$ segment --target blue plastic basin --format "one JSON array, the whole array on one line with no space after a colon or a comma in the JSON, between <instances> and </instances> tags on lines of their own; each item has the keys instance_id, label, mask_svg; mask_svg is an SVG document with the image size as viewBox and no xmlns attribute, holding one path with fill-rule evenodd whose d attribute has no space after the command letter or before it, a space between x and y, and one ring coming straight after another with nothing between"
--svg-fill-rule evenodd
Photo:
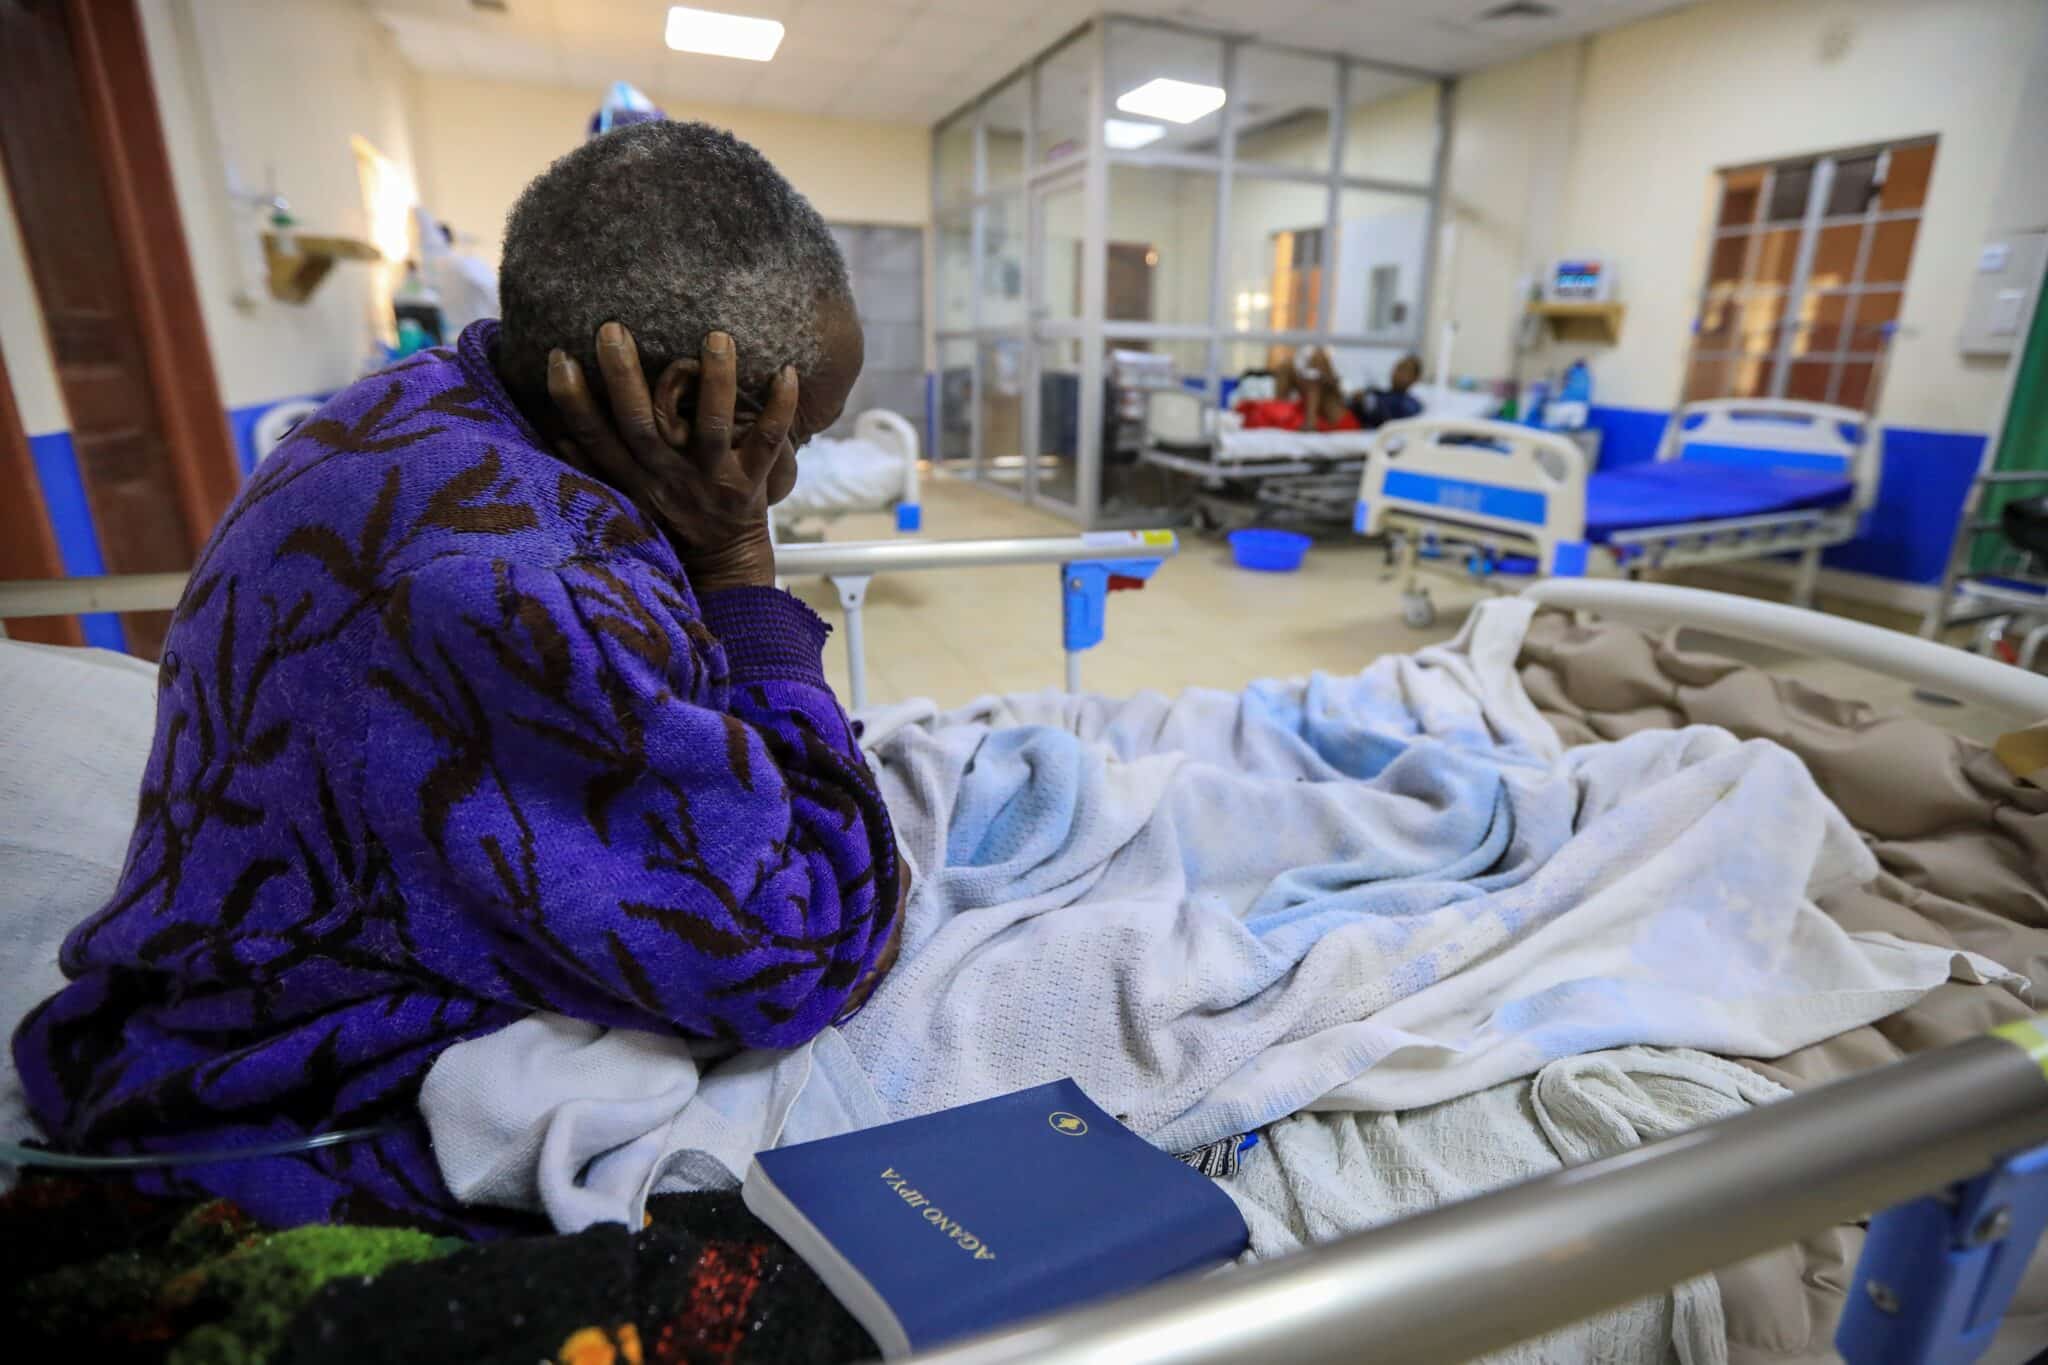
<instances>
[{"instance_id":1,"label":"blue plastic basin","mask_svg":"<svg viewBox=\"0 0 2048 1365\"><path fill-rule=\"evenodd\" d=\"M1263 572L1292 572L1299 569L1312 542L1311 536L1291 531L1264 529L1243 529L1229 533L1228 538L1235 561L1240 567Z\"/></svg>"}]
</instances>

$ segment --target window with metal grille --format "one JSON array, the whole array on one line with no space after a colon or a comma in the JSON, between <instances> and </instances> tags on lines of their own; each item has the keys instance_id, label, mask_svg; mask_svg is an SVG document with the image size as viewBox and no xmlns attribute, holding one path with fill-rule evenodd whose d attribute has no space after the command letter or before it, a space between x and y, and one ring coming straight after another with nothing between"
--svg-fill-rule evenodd
<instances>
[{"instance_id":1,"label":"window with metal grille","mask_svg":"<svg viewBox=\"0 0 2048 1365\"><path fill-rule=\"evenodd\" d=\"M1723 171L1706 275L1701 293L1683 398L1788 397L1872 410L1897 321L1937 145L1931 138Z\"/></svg>"}]
</instances>

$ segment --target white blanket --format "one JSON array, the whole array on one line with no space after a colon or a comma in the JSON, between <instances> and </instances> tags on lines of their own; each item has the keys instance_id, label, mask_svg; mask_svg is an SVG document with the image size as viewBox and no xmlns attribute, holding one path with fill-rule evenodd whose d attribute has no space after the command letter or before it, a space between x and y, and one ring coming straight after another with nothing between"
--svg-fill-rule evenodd
<instances>
[{"instance_id":1,"label":"white blanket","mask_svg":"<svg viewBox=\"0 0 2048 1365\"><path fill-rule=\"evenodd\" d=\"M1217 459L1227 462L1278 459L1322 458L1328 459L1361 457L1369 453L1375 438L1375 432L1363 430L1305 431L1263 427L1219 431Z\"/></svg>"},{"instance_id":2,"label":"white blanket","mask_svg":"<svg viewBox=\"0 0 2048 1365\"><path fill-rule=\"evenodd\" d=\"M682 1048L611 1036L583 1038L572 1064L529 1066L533 1035L509 1031L450 1049L431 1074L422 1101L450 1187L463 1198L547 1206L563 1227L602 1215L636 1222L639 1198L672 1168L736 1179L752 1149L818 1130L803 1097L821 1086L837 1111L901 1119L1068 1075L1160 1147L1186 1149L1311 1108L1398 1111L1479 1091L1568 1056L1638 1043L1772 1057L1896 1011L1951 975L2021 983L1987 961L1839 928L1812 903L1819 891L1875 875L1871 856L1791 754L1703 727L1561 752L1512 669L1530 607L1506 600L1482 606L1453 644L1380 660L1362 674L1118 702L1051 695L987 701L945 717L912 707L870 720L880 779L915 879L902 961L842 1035L800 1054L725 1063L754 1077L762 1103L728 1109L716 1143L690 1145L697 1065ZM630 1094L670 1093L681 1107L622 1124L591 1121L584 1075L612 1048L660 1054L663 1074ZM504 1150L476 1135L516 1135L541 1164L506 1176ZM582 1199L578 1185L625 1195Z\"/></svg>"},{"instance_id":3,"label":"white blanket","mask_svg":"<svg viewBox=\"0 0 2048 1365\"><path fill-rule=\"evenodd\" d=\"M1628 1048L1550 1062L1531 1080L1519 1080L1398 1116L1321 1113L1295 1116L1272 1126L1236 1177L1222 1183L1247 1219L1254 1259L1273 1257L1650 1142L1782 1097L1785 1089L1733 1063L1685 1049ZM1705 1275L1487 1358L1496 1365L1567 1361L1622 1365L1717 1365L1728 1356L1718 1282Z\"/></svg>"},{"instance_id":4,"label":"white blanket","mask_svg":"<svg viewBox=\"0 0 2048 1365\"><path fill-rule=\"evenodd\" d=\"M817 437L806 444L797 455L797 479L788 497L775 507L777 518L786 521L809 515L885 509L896 502L904 489L905 465L903 458L873 441L860 438Z\"/></svg>"}]
</instances>

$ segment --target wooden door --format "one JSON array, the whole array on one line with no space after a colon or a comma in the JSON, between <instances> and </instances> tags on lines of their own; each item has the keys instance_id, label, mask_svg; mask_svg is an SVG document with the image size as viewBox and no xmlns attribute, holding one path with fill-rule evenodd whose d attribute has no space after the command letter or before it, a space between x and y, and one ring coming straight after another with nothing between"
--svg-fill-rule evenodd
<instances>
[{"instance_id":1,"label":"wooden door","mask_svg":"<svg viewBox=\"0 0 2048 1365\"><path fill-rule=\"evenodd\" d=\"M4 356L0 356L0 580L62 578L63 568L27 440L6 371ZM81 645L84 639L75 618L32 618L4 623L8 637L44 644Z\"/></svg>"},{"instance_id":2,"label":"wooden door","mask_svg":"<svg viewBox=\"0 0 2048 1365\"><path fill-rule=\"evenodd\" d=\"M0 0L0 152L70 426L72 442L106 568L114 574L188 568L234 491L236 465L201 321L133 0ZM153 659L160 651L167 615L149 612L124 618L130 651Z\"/></svg>"}]
</instances>

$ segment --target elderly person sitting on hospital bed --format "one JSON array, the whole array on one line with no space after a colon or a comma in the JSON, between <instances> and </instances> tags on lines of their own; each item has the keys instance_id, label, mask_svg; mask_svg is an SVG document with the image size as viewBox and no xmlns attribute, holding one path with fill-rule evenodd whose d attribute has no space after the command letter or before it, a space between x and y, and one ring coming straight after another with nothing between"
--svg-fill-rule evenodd
<instances>
[{"instance_id":1,"label":"elderly person sitting on hospital bed","mask_svg":"<svg viewBox=\"0 0 2048 1365\"><path fill-rule=\"evenodd\" d=\"M502 273L504 317L347 388L299 428L240 493L194 569L162 656L155 739L117 895L69 936L60 959L70 983L24 1021L13 1048L35 1117L61 1149L166 1154L274 1144L350 1128L376 1132L318 1150L153 1171L149 1188L228 1195L265 1222L458 1220L413 1107L420 1081L441 1051L538 1010L727 1046L794 1046L859 1005L893 953L901 877L889 817L819 662L826 625L776 586L766 512L793 484L796 448L836 419L862 364L862 341L841 256L819 214L751 147L705 125L654 121L611 132L566 155L528 188L509 217Z\"/></svg>"}]
</instances>

